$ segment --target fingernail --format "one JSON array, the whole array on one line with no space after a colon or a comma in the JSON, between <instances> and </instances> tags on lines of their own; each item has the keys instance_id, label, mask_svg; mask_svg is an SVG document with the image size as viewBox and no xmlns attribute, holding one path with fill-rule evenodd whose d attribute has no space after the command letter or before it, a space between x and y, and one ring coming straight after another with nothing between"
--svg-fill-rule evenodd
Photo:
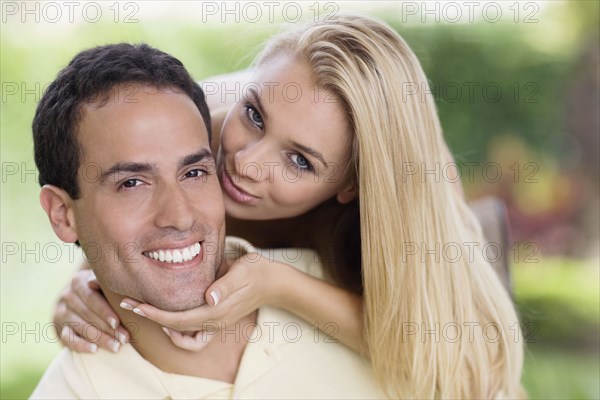
<instances>
[{"instance_id":1,"label":"fingernail","mask_svg":"<svg viewBox=\"0 0 600 400\"><path fill-rule=\"evenodd\" d=\"M162 327L162 329L166 335L170 337L170 333L169 331L166 327Z\"/></svg>"},{"instance_id":2,"label":"fingernail","mask_svg":"<svg viewBox=\"0 0 600 400\"><path fill-rule=\"evenodd\" d=\"M68 326L65 325L62 329L61 332L61 337L67 336L69 341L71 340L71 337L67 334L69 334L69 330Z\"/></svg>"},{"instance_id":3,"label":"fingernail","mask_svg":"<svg viewBox=\"0 0 600 400\"><path fill-rule=\"evenodd\" d=\"M215 307L217 305L219 301L219 297L217 292L215 291L211 291L210 294L214 302Z\"/></svg>"},{"instance_id":4,"label":"fingernail","mask_svg":"<svg viewBox=\"0 0 600 400\"><path fill-rule=\"evenodd\" d=\"M121 302L120 305L121 308L128 310L133 310L133 307L129 304L125 302Z\"/></svg>"},{"instance_id":5,"label":"fingernail","mask_svg":"<svg viewBox=\"0 0 600 400\"><path fill-rule=\"evenodd\" d=\"M142 310L138 308L133 308L133 312L143 317L146 317L145 313Z\"/></svg>"},{"instance_id":6,"label":"fingernail","mask_svg":"<svg viewBox=\"0 0 600 400\"><path fill-rule=\"evenodd\" d=\"M91 343L89 347L89 349L92 353L96 353L98 349L98 347L95 343Z\"/></svg>"},{"instance_id":7,"label":"fingernail","mask_svg":"<svg viewBox=\"0 0 600 400\"><path fill-rule=\"evenodd\" d=\"M114 341L109 342L109 346L113 352L117 353L119 349L121 344L117 341L116 340Z\"/></svg>"},{"instance_id":8,"label":"fingernail","mask_svg":"<svg viewBox=\"0 0 600 400\"><path fill-rule=\"evenodd\" d=\"M108 320L108 324L114 329L117 329L118 325L118 321L113 317L108 317L107 322Z\"/></svg>"},{"instance_id":9,"label":"fingernail","mask_svg":"<svg viewBox=\"0 0 600 400\"><path fill-rule=\"evenodd\" d=\"M126 344L128 340L126 335L121 332L118 332L117 335L119 342L123 344Z\"/></svg>"}]
</instances>

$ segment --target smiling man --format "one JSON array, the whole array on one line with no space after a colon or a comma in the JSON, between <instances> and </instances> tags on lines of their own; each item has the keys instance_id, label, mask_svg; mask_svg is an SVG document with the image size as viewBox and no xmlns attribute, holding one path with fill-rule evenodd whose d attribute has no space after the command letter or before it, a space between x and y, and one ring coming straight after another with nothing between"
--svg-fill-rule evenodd
<instances>
[{"instance_id":1,"label":"smiling man","mask_svg":"<svg viewBox=\"0 0 600 400\"><path fill-rule=\"evenodd\" d=\"M131 345L124 345L119 354L101 350L96 354L80 354L64 349L49 368L31 398L149 398L382 397L374 383L368 362L341 344L327 342L308 324L281 310L264 307L229 326L219 327L219 333L200 352L190 352L175 346L157 323L120 308L118 303L126 296L169 310L186 310L203 304L206 290L221 269L227 270L223 200L210 147L210 115L201 90L178 60L146 45L119 44L94 48L78 54L50 86L39 103L33 124L35 155L42 187L40 200L54 230L63 241L79 243L96 275L103 292L132 335ZM317 269L312 253L303 253L295 264L301 270Z\"/></svg>"},{"instance_id":2,"label":"smiling man","mask_svg":"<svg viewBox=\"0 0 600 400\"><path fill-rule=\"evenodd\" d=\"M79 242L90 261L106 294L125 293L171 310L187 309L203 304L203 290L214 280L216 271L222 260L222 252L214 251L214 245L222 242L224 237L224 212L221 193L209 144L210 116L202 93L178 60L144 45L136 47L123 44L92 49L78 55L51 85L38 106L33 125L36 162L40 172L41 202L57 235L66 242ZM161 261L157 254L162 252L170 257ZM153 66L144 71L143 62ZM213 251L206 252L207 243Z\"/></svg>"}]
</instances>

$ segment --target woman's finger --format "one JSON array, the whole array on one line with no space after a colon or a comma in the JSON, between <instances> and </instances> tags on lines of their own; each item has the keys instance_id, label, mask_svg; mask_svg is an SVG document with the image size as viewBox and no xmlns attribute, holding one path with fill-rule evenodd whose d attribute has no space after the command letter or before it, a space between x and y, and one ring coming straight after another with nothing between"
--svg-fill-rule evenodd
<instances>
[{"instance_id":1,"label":"woman's finger","mask_svg":"<svg viewBox=\"0 0 600 400\"><path fill-rule=\"evenodd\" d=\"M99 347L112 352L117 352L120 348L122 344L118 336L114 333L110 333L104 332L96 326L88 323L77 316L76 314L71 313L67 315L70 322L64 326L61 332L61 342L71 349L76 351L89 352L96 352Z\"/></svg>"},{"instance_id":2,"label":"woman's finger","mask_svg":"<svg viewBox=\"0 0 600 400\"><path fill-rule=\"evenodd\" d=\"M106 330L106 325L114 330L119 326L119 318L101 292L90 287L90 282L95 281L95 275L90 275L84 276L84 279L74 279L72 285L74 290L84 305L89 310L88 313L92 313L102 321L102 329ZM85 318L86 314L81 316ZM88 321L92 323L96 321Z\"/></svg>"},{"instance_id":3,"label":"woman's finger","mask_svg":"<svg viewBox=\"0 0 600 400\"><path fill-rule=\"evenodd\" d=\"M92 296L88 296L87 300L83 300L77 292L73 291L63 296L63 299L69 311L81 318L85 323L93 325L108 333L114 331L113 326L109 325L109 322L89 308L88 305ZM70 318L65 321L74 322ZM103 297L98 292L97 295ZM118 321L116 325L118 327Z\"/></svg>"},{"instance_id":4,"label":"woman's finger","mask_svg":"<svg viewBox=\"0 0 600 400\"><path fill-rule=\"evenodd\" d=\"M248 282L246 278L248 275L248 267L245 263L236 262L231 267L227 274L226 274L212 283L207 290L205 294L205 299L208 304L215 306L227 299L231 294L247 286Z\"/></svg>"},{"instance_id":5,"label":"woman's finger","mask_svg":"<svg viewBox=\"0 0 600 400\"><path fill-rule=\"evenodd\" d=\"M217 333L214 332L210 333L203 331L197 331L194 335L190 335L184 334L178 331L171 329L167 327L163 327L163 331L169 336L171 340L176 346L181 348L185 350L197 352L205 348L208 343L213 340Z\"/></svg>"},{"instance_id":6,"label":"woman's finger","mask_svg":"<svg viewBox=\"0 0 600 400\"><path fill-rule=\"evenodd\" d=\"M89 270L91 274L88 276L87 281L89 287L93 290L100 290L101 288L99 284L93 271Z\"/></svg>"},{"instance_id":7,"label":"woman's finger","mask_svg":"<svg viewBox=\"0 0 600 400\"><path fill-rule=\"evenodd\" d=\"M205 305L190 310L171 312L173 311L165 311L144 303L140 303L131 310L139 315L152 320L160 324L174 329L178 331L198 331L203 329L204 324L212 319L212 308Z\"/></svg>"},{"instance_id":8,"label":"woman's finger","mask_svg":"<svg viewBox=\"0 0 600 400\"><path fill-rule=\"evenodd\" d=\"M131 311L135 309L138 305L143 304L139 302L130 298L126 297L120 303L120 307L126 310Z\"/></svg>"},{"instance_id":9,"label":"woman's finger","mask_svg":"<svg viewBox=\"0 0 600 400\"><path fill-rule=\"evenodd\" d=\"M95 353L99 347L95 343L89 342L81 337L74 331L72 327L68 326L64 326L60 334L60 340L62 344L71 350L76 352L87 353Z\"/></svg>"}]
</instances>

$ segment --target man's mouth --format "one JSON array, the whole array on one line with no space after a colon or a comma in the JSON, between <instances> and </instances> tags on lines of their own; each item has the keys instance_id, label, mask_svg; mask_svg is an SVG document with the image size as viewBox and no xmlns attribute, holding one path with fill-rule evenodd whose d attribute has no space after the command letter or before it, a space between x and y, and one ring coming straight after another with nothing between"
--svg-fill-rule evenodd
<instances>
[{"instance_id":1,"label":"man's mouth","mask_svg":"<svg viewBox=\"0 0 600 400\"><path fill-rule=\"evenodd\" d=\"M168 263L181 263L190 261L197 257L201 252L202 247L200 243L196 242L186 247L175 249L159 249L151 251L146 251L142 252L143 255L157 261Z\"/></svg>"}]
</instances>

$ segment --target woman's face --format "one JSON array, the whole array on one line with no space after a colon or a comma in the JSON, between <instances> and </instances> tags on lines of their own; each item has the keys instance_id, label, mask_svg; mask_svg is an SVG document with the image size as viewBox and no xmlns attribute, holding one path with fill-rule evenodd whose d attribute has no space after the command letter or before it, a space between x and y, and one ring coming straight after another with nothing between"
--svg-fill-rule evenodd
<instances>
[{"instance_id":1,"label":"woman's face","mask_svg":"<svg viewBox=\"0 0 600 400\"><path fill-rule=\"evenodd\" d=\"M350 158L351 131L341 103L329 92L315 87L311 80L311 72L308 66L287 55L278 55L259 67L251 84L246 85L241 101L228 113L222 129L219 156L219 175L223 188L226 213L235 218L249 220L264 220L294 217L302 214L335 195L341 203L354 199L354 192L345 179L345 170Z\"/></svg>"}]
</instances>

